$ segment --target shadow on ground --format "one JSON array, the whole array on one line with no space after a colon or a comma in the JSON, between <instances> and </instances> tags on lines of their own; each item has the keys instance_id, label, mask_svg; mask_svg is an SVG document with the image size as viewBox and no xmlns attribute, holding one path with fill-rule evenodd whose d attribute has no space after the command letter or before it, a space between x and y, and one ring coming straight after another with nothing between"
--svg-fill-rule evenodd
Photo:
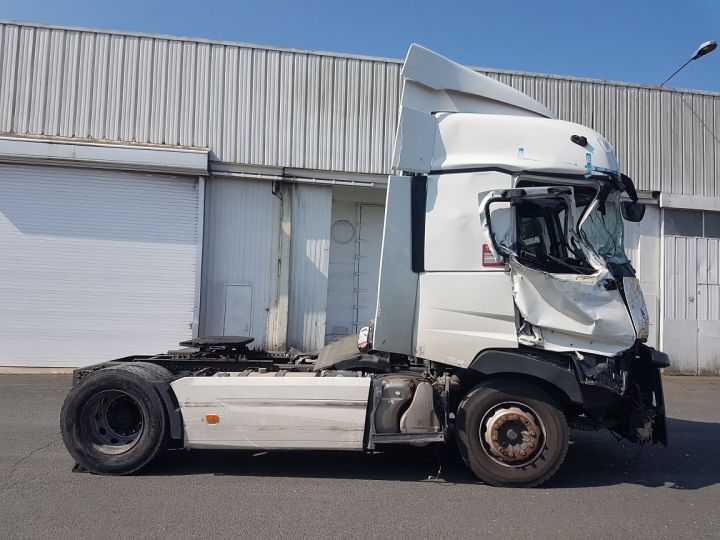
<instances>
[{"instance_id":1,"label":"shadow on ground","mask_svg":"<svg viewBox=\"0 0 720 540\"><path fill-rule=\"evenodd\" d=\"M446 447L396 448L377 454L366 454L347 452L300 452L170 451L144 470L145 475L191 475L202 474L277 477L332 478L398 481L426 481L439 475L440 481L451 484L469 484L478 483L463 463L455 446L451 444ZM673 489L694 490L720 483L720 424L668 419L670 447L656 446L640 447L630 443L617 441L607 432L573 432L566 462L558 473L544 488L577 488L631 484L649 487L665 486Z\"/></svg>"}]
</instances>

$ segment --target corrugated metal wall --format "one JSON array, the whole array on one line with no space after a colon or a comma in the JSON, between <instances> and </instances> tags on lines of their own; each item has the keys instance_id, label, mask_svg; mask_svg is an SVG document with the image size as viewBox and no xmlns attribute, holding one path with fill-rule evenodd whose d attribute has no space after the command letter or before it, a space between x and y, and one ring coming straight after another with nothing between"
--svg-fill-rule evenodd
<instances>
[{"instance_id":1,"label":"corrugated metal wall","mask_svg":"<svg viewBox=\"0 0 720 540\"><path fill-rule=\"evenodd\" d=\"M203 147L211 147L214 160L247 164L382 174L387 173L398 108L400 63L394 62L171 38L42 27L0 23L0 132ZM604 134L616 147L624 170L634 178L639 189L711 196L720 195L720 95L676 91L539 75L485 72L547 104L560 118L583 123Z\"/></svg>"},{"instance_id":2,"label":"corrugated metal wall","mask_svg":"<svg viewBox=\"0 0 720 540\"><path fill-rule=\"evenodd\" d=\"M672 370L688 373L720 374L720 352L717 345L720 340L720 239L673 236L665 236L664 241L665 279L664 302L664 338L663 349L671 355Z\"/></svg>"},{"instance_id":3,"label":"corrugated metal wall","mask_svg":"<svg viewBox=\"0 0 720 540\"><path fill-rule=\"evenodd\" d=\"M292 193L292 229L290 279L290 292L288 334L288 345L307 351L317 350L324 345L327 302L332 199L332 188L299 184L295 184Z\"/></svg>"},{"instance_id":4,"label":"corrugated metal wall","mask_svg":"<svg viewBox=\"0 0 720 540\"><path fill-rule=\"evenodd\" d=\"M272 182L247 179L210 178L206 183L204 241L201 303L200 336L227 335L227 319L233 300L227 301L229 286L251 287L251 306L242 305L249 313L233 313L233 318L250 319L250 333L255 339L253 346L264 348L275 342L285 343L285 336L270 336L278 295L278 268L281 202L272 192ZM332 195L331 187L296 184L289 186L292 210L291 231L287 344L303 350L316 350L324 344L327 297Z\"/></svg>"},{"instance_id":5,"label":"corrugated metal wall","mask_svg":"<svg viewBox=\"0 0 720 540\"><path fill-rule=\"evenodd\" d=\"M252 288L250 313L244 315L250 319L250 334L257 339L253 346L265 347L267 342L268 312L273 309L277 298L277 259L280 219L280 200L272 194L272 183L266 181L211 178L206 183L200 329L200 336L224 335L225 325L227 287L233 285L248 286Z\"/></svg>"},{"instance_id":6,"label":"corrugated metal wall","mask_svg":"<svg viewBox=\"0 0 720 540\"><path fill-rule=\"evenodd\" d=\"M7 24L0 24L0 132L202 147L211 147L215 160L248 164L373 173L385 172L398 108L399 65L394 63L234 45Z\"/></svg>"},{"instance_id":7,"label":"corrugated metal wall","mask_svg":"<svg viewBox=\"0 0 720 540\"><path fill-rule=\"evenodd\" d=\"M720 320L720 239L668 236L664 238L665 246L665 264L666 282L664 307L666 318L675 319Z\"/></svg>"}]
</instances>

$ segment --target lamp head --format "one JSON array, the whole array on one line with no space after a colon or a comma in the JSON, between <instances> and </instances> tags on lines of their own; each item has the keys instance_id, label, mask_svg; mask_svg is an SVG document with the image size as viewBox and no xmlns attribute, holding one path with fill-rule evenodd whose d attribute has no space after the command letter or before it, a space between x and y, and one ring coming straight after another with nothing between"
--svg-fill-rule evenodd
<instances>
[{"instance_id":1,"label":"lamp head","mask_svg":"<svg viewBox=\"0 0 720 540\"><path fill-rule=\"evenodd\" d=\"M711 52L716 49L717 45L717 41L706 41L699 46L690 60L695 60Z\"/></svg>"}]
</instances>

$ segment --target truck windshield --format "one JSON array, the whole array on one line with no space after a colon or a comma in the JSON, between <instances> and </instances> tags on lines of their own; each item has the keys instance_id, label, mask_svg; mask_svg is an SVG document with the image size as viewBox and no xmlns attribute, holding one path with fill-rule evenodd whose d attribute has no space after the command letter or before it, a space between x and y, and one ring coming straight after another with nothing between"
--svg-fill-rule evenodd
<instances>
[{"instance_id":1,"label":"truck windshield","mask_svg":"<svg viewBox=\"0 0 720 540\"><path fill-rule=\"evenodd\" d=\"M609 263L626 264L629 260L626 255L624 245L624 227L620 204L620 191L615 189L607 195L607 199L598 203L584 222L581 227L586 239L598 254Z\"/></svg>"},{"instance_id":2,"label":"truck windshield","mask_svg":"<svg viewBox=\"0 0 720 540\"><path fill-rule=\"evenodd\" d=\"M622 217L620 202L621 191L616 183L604 183L600 186L596 185L580 185L573 183L575 206L577 210L578 222L583 221L584 211L598 198L598 203L584 222L580 228L587 242L591 245L595 252L609 263L625 264L629 262L624 246L624 221ZM547 185L551 182L534 179L529 179L518 182L518 187ZM576 264L583 258L579 250L571 249L569 254L577 259L570 263L578 269L585 269L584 264ZM577 247L570 243L562 242L572 248Z\"/></svg>"}]
</instances>

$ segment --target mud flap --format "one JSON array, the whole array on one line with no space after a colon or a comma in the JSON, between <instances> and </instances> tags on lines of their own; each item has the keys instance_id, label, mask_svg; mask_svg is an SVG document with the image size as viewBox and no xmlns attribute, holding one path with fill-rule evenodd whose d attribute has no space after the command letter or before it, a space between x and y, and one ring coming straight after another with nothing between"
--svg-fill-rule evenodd
<instances>
[{"instance_id":1,"label":"mud flap","mask_svg":"<svg viewBox=\"0 0 720 540\"><path fill-rule=\"evenodd\" d=\"M653 443L660 443L667 448L668 444L667 425L666 418L664 396L660 370L654 367L654 372L652 376L653 393L655 398L655 404L656 412L655 423L653 431Z\"/></svg>"},{"instance_id":2,"label":"mud flap","mask_svg":"<svg viewBox=\"0 0 720 540\"><path fill-rule=\"evenodd\" d=\"M638 347L639 360L642 372L640 376L646 389L651 392L654 403L652 408L654 413L653 423L652 438L652 443L660 443L664 446L668 445L667 423L666 416L664 396L661 374L661 369L670 366L670 360L667 354L646 345L642 344Z\"/></svg>"}]
</instances>

